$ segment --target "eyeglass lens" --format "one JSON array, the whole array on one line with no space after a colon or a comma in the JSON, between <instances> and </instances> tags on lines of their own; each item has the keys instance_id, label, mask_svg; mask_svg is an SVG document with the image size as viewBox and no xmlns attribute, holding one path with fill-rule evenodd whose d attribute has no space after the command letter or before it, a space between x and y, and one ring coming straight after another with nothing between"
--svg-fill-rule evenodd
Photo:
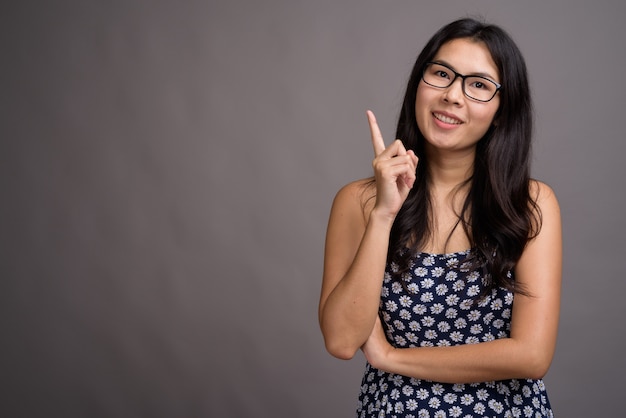
<instances>
[{"instance_id":1,"label":"eyeglass lens","mask_svg":"<svg viewBox=\"0 0 626 418\"><path fill-rule=\"evenodd\" d=\"M494 97L499 87L492 81L486 78L478 76L465 76L463 83L463 92L469 97L481 101L489 101ZM444 65L435 63L429 63L425 68L423 74L423 78L426 83L434 87L443 88L450 86L456 78L454 71Z\"/></svg>"}]
</instances>

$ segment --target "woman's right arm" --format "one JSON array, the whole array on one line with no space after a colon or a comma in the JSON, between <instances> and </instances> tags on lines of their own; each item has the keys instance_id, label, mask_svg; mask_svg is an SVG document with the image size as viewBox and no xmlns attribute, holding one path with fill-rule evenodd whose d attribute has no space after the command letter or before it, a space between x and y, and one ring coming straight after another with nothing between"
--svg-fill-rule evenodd
<instances>
[{"instance_id":1,"label":"woman's right arm","mask_svg":"<svg viewBox=\"0 0 626 418\"><path fill-rule=\"evenodd\" d=\"M352 358L356 351L364 344L371 332L378 312L381 288L385 268L388 242L391 224L372 213L367 220L361 204L362 187L368 187L362 182L355 182L346 186L339 191L333 203L326 236L323 279L319 310L319 319L327 350L335 357L346 359Z\"/></svg>"},{"instance_id":2,"label":"woman's right arm","mask_svg":"<svg viewBox=\"0 0 626 418\"><path fill-rule=\"evenodd\" d=\"M417 158L411 150L407 152L400 141L396 141L386 148L373 114L368 112L372 141L376 157L373 162L375 181L372 185L363 180L349 184L338 192L333 202L326 236L323 280L319 308L319 320L326 347L333 356L344 359L352 358L358 349L365 343L373 328L379 309L381 287L384 275L390 231L395 217L414 182Z\"/></svg>"}]
</instances>

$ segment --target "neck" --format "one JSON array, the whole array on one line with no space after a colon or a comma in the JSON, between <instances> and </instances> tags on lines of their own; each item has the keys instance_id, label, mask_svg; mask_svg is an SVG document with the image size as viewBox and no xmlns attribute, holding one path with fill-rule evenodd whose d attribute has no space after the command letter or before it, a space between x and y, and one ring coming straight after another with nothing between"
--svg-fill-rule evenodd
<instances>
[{"instance_id":1,"label":"neck","mask_svg":"<svg viewBox=\"0 0 626 418\"><path fill-rule=\"evenodd\" d=\"M471 177L473 173L474 165L475 149L450 153L432 152L428 154L428 168L430 176L430 181L433 188L440 189L451 189L456 187Z\"/></svg>"}]
</instances>

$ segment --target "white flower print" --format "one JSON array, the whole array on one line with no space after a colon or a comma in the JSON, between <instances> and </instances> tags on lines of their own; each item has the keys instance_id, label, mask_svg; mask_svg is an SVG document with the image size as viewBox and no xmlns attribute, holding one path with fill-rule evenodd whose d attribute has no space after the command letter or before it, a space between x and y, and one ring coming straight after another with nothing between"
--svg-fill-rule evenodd
<instances>
[{"instance_id":1,"label":"white flower print","mask_svg":"<svg viewBox=\"0 0 626 418\"><path fill-rule=\"evenodd\" d=\"M400 305L404 307L409 307L412 305L413 301L408 295L401 295L399 299Z\"/></svg>"},{"instance_id":2,"label":"white flower print","mask_svg":"<svg viewBox=\"0 0 626 418\"><path fill-rule=\"evenodd\" d=\"M425 266L432 266L435 262L435 260L433 256L428 256L423 259L422 264Z\"/></svg>"},{"instance_id":3,"label":"white flower print","mask_svg":"<svg viewBox=\"0 0 626 418\"><path fill-rule=\"evenodd\" d=\"M504 298L505 300L505 304L508 306L512 305L514 299L514 295L512 292L508 292L505 296Z\"/></svg>"},{"instance_id":4,"label":"white flower print","mask_svg":"<svg viewBox=\"0 0 626 418\"><path fill-rule=\"evenodd\" d=\"M411 343L414 344L418 342L419 340L419 339L416 334L412 333L413 332L409 332L405 334L406 339Z\"/></svg>"},{"instance_id":5,"label":"white flower print","mask_svg":"<svg viewBox=\"0 0 626 418\"><path fill-rule=\"evenodd\" d=\"M477 270L467 259L470 253L459 252L453 255L437 256L421 253L413 255L407 271L392 276L390 267L386 270L379 305L387 337L395 347L428 347L472 344L509 337L514 293L502 288L496 288L486 297L476 297L484 292L485 277L481 268ZM541 417L548 418L553 416L542 380L523 379L461 384L442 384L399 375L379 370L367 363L359 393L357 416L365 418L381 417L390 418L440 417L461 418L485 418L497 415L502 418Z\"/></svg>"},{"instance_id":6,"label":"white flower print","mask_svg":"<svg viewBox=\"0 0 626 418\"><path fill-rule=\"evenodd\" d=\"M446 294L448 291L448 286L444 284L441 284L437 285L435 290L437 294L437 295L441 296Z\"/></svg>"},{"instance_id":7,"label":"white flower print","mask_svg":"<svg viewBox=\"0 0 626 418\"><path fill-rule=\"evenodd\" d=\"M504 411L504 407L503 407L502 403L496 401L492 399L488 402L488 406L497 413L500 414Z\"/></svg>"},{"instance_id":8,"label":"white flower print","mask_svg":"<svg viewBox=\"0 0 626 418\"><path fill-rule=\"evenodd\" d=\"M451 404L456 402L458 397L459 396L453 393L448 393L443 396L443 400L448 403Z\"/></svg>"},{"instance_id":9,"label":"white flower print","mask_svg":"<svg viewBox=\"0 0 626 418\"><path fill-rule=\"evenodd\" d=\"M444 268L442 267L436 267L431 271L431 275L436 278L441 277L445 272Z\"/></svg>"},{"instance_id":10,"label":"white flower print","mask_svg":"<svg viewBox=\"0 0 626 418\"><path fill-rule=\"evenodd\" d=\"M452 319L457 318L458 314L458 313L457 309L453 308L449 308L446 310L445 317L448 319Z\"/></svg>"},{"instance_id":11,"label":"white flower print","mask_svg":"<svg viewBox=\"0 0 626 418\"><path fill-rule=\"evenodd\" d=\"M455 342L458 343L462 341L463 341L464 335L458 331L453 331L450 335L450 339Z\"/></svg>"},{"instance_id":12,"label":"white flower print","mask_svg":"<svg viewBox=\"0 0 626 418\"><path fill-rule=\"evenodd\" d=\"M435 322L434 318L430 316L425 316L427 317L423 317L421 321L422 325L429 327L433 326L435 323Z\"/></svg>"},{"instance_id":13,"label":"white flower print","mask_svg":"<svg viewBox=\"0 0 626 418\"><path fill-rule=\"evenodd\" d=\"M413 312L418 315L422 315L426 313L427 312L427 308L426 306L421 304L418 304L413 307Z\"/></svg>"},{"instance_id":14,"label":"white flower print","mask_svg":"<svg viewBox=\"0 0 626 418\"><path fill-rule=\"evenodd\" d=\"M417 267L414 271L416 276L419 277L423 277L427 275L429 270L424 267Z\"/></svg>"},{"instance_id":15,"label":"white flower print","mask_svg":"<svg viewBox=\"0 0 626 418\"><path fill-rule=\"evenodd\" d=\"M455 267L457 266L459 262L457 258L456 257L452 257L447 260L446 265L450 268Z\"/></svg>"},{"instance_id":16,"label":"white flower print","mask_svg":"<svg viewBox=\"0 0 626 418\"><path fill-rule=\"evenodd\" d=\"M408 291L413 294L417 294L419 291L419 286L415 283L410 283L407 287Z\"/></svg>"},{"instance_id":17,"label":"white flower print","mask_svg":"<svg viewBox=\"0 0 626 418\"><path fill-rule=\"evenodd\" d=\"M491 309L494 310L498 310L502 309L503 305L503 303L501 299L499 297L491 302Z\"/></svg>"},{"instance_id":18,"label":"white flower print","mask_svg":"<svg viewBox=\"0 0 626 418\"><path fill-rule=\"evenodd\" d=\"M436 397L434 397L430 399L428 403L428 406L433 409L439 408L441 404L441 401Z\"/></svg>"},{"instance_id":19,"label":"white flower print","mask_svg":"<svg viewBox=\"0 0 626 418\"><path fill-rule=\"evenodd\" d=\"M478 389L476 393L479 400L484 401L485 401L489 398L489 394L487 390L485 389Z\"/></svg>"},{"instance_id":20,"label":"white flower print","mask_svg":"<svg viewBox=\"0 0 626 418\"><path fill-rule=\"evenodd\" d=\"M456 418L460 417L462 414L462 409L458 406L454 406L450 408L448 412L451 417Z\"/></svg>"},{"instance_id":21,"label":"white flower print","mask_svg":"<svg viewBox=\"0 0 626 418\"><path fill-rule=\"evenodd\" d=\"M449 323L445 321L442 321L437 324L437 326L438 330L443 333L447 332L451 328Z\"/></svg>"},{"instance_id":22,"label":"white flower print","mask_svg":"<svg viewBox=\"0 0 626 418\"><path fill-rule=\"evenodd\" d=\"M458 384L452 384L452 390L455 392L463 392L465 389L465 384L456 383Z\"/></svg>"},{"instance_id":23,"label":"white flower print","mask_svg":"<svg viewBox=\"0 0 626 418\"><path fill-rule=\"evenodd\" d=\"M432 385L432 392L436 395L443 395L444 393L444 388L442 384L437 383Z\"/></svg>"},{"instance_id":24,"label":"white flower print","mask_svg":"<svg viewBox=\"0 0 626 418\"><path fill-rule=\"evenodd\" d=\"M393 388L390 394L390 398L394 400L395 400L399 399L400 395L400 391L396 388Z\"/></svg>"},{"instance_id":25,"label":"white flower print","mask_svg":"<svg viewBox=\"0 0 626 418\"><path fill-rule=\"evenodd\" d=\"M432 293L430 292L425 292L421 295L420 300L425 303L430 302L432 302L434 298Z\"/></svg>"},{"instance_id":26,"label":"white flower print","mask_svg":"<svg viewBox=\"0 0 626 418\"><path fill-rule=\"evenodd\" d=\"M421 287L427 289L431 288L435 283L433 279L427 278L428 279L423 279L420 283Z\"/></svg>"},{"instance_id":27,"label":"white flower print","mask_svg":"<svg viewBox=\"0 0 626 418\"><path fill-rule=\"evenodd\" d=\"M471 308L473 305L473 301L470 299L465 299L459 304L459 308L463 310L467 310Z\"/></svg>"},{"instance_id":28,"label":"white flower print","mask_svg":"<svg viewBox=\"0 0 626 418\"><path fill-rule=\"evenodd\" d=\"M444 311L445 308L443 304L438 303L431 305L430 312L433 314L439 314Z\"/></svg>"},{"instance_id":29,"label":"white flower print","mask_svg":"<svg viewBox=\"0 0 626 418\"><path fill-rule=\"evenodd\" d=\"M404 407L403 403L399 402L396 402L394 406L394 412L397 413L402 413L404 411Z\"/></svg>"},{"instance_id":30,"label":"white flower print","mask_svg":"<svg viewBox=\"0 0 626 418\"><path fill-rule=\"evenodd\" d=\"M437 332L433 330L426 330L425 333L425 338L429 339L430 340L437 338Z\"/></svg>"},{"instance_id":31,"label":"white flower print","mask_svg":"<svg viewBox=\"0 0 626 418\"><path fill-rule=\"evenodd\" d=\"M402 285L398 282L394 282L391 286L391 290L394 294L398 294L402 292L403 290Z\"/></svg>"},{"instance_id":32,"label":"white flower print","mask_svg":"<svg viewBox=\"0 0 626 418\"><path fill-rule=\"evenodd\" d=\"M416 321L411 321L409 324L409 329L413 331L417 331L421 330L421 325Z\"/></svg>"},{"instance_id":33,"label":"white flower print","mask_svg":"<svg viewBox=\"0 0 626 418\"><path fill-rule=\"evenodd\" d=\"M409 398L406 402L406 409L410 411L414 411L418 406L418 402L414 399Z\"/></svg>"},{"instance_id":34,"label":"white flower print","mask_svg":"<svg viewBox=\"0 0 626 418\"><path fill-rule=\"evenodd\" d=\"M430 414L427 410L423 409L421 409L418 413L418 418L430 418Z\"/></svg>"},{"instance_id":35,"label":"white flower print","mask_svg":"<svg viewBox=\"0 0 626 418\"><path fill-rule=\"evenodd\" d=\"M421 400L425 400L426 399L430 396L428 392L425 388L419 388L416 393L416 397Z\"/></svg>"},{"instance_id":36,"label":"white flower print","mask_svg":"<svg viewBox=\"0 0 626 418\"><path fill-rule=\"evenodd\" d=\"M467 295L471 297L475 297L475 296L479 295L480 291L480 286L477 285L473 285L469 287L467 291Z\"/></svg>"},{"instance_id":37,"label":"white flower print","mask_svg":"<svg viewBox=\"0 0 626 418\"><path fill-rule=\"evenodd\" d=\"M457 329L461 329L466 327L467 325L467 321L463 318L459 318L454 321L454 325Z\"/></svg>"},{"instance_id":38,"label":"white flower print","mask_svg":"<svg viewBox=\"0 0 626 418\"><path fill-rule=\"evenodd\" d=\"M468 315L468 319L471 321L475 321L479 320L481 316L481 312L477 310L472 310Z\"/></svg>"},{"instance_id":39,"label":"white flower print","mask_svg":"<svg viewBox=\"0 0 626 418\"><path fill-rule=\"evenodd\" d=\"M445 300L447 305L449 306L453 306L457 304L458 304L459 300L460 300L459 296L458 296L454 294L447 295Z\"/></svg>"},{"instance_id":40,"label":"white flower print","mask_svg":"<svg viewBox=\"0 0 626 418\"><path fill-rule=\"evenodd\" d=\"M481 333L483 328L481 324L475 324L470 327L470 333L475 335Z\"/></svg>"},{"instance_id":41,"label":"white flower print","mask_svg":"<svg viewBox=\"0 0 626 418\"><path fill-rule=\"evenodd\" d=\"M385 308L390 312L395 312L398 308L397 304L393 301L389 300L391 301L387 301L386 304Z\"/></svg>"},{"instance_id":42,"label":"white flower print","mask_svg":"<svg viewBox=\"0 0 626 418\"><path fill-rule=\"evenodd\" d=\"M473 411L477 414L482 415L485 413L486 410L485 405L479 402L474 405Z\"/></svg>"},{"instance_id":43,"label":"white flower print","mask_svg":"<svg viewBox=\"0 0 626 418\"><path fill-rule=\"evenodd\" d=\"M389 323L391 320L391 316L389 312L385 311L383 311L382 316L382 318L385 323Z\"/></svg>"},{"instance_id":44,"label":"white flower print","mask_svg":"<svg viewBox=\"0 0 626 418\"><path fill-rule=\"evenodd\" d=\"M473 282L477 280L481 277L479 273L475 271L473 271L467 275L467 282Z\"/></svg>"},{"instance_id":45,"label":"white flower print","mask_svg":"<svg viewBox=\"0 0 626 418\"><path fill-rule=\"evenodd\" d=\"M401 331L405 329L405 326L403 322L399 320L394 320L393 323L395 329L399 331Z\"/></svg>"},{"instance_id":46,"label":"white flower print","mask_svg":"<svg viewBox=\"0 0 626 418\"><path fill-rule=\"evenodd\" d=\"M476 344L480 343L480 341L478 337L474 336L469 336L465 341L466 344Z\"/></svg>"},{"instance_id":47,"label":"white flower print","mask_svg":"<svg viewBox=\"0 0 626 418\"><path fill-rule=\"evenodd\" d=\"M392 375L394 376L390 379L394 386L401 386L403 382L403 377L399 375Z\"/></svg>"}]
</instances>

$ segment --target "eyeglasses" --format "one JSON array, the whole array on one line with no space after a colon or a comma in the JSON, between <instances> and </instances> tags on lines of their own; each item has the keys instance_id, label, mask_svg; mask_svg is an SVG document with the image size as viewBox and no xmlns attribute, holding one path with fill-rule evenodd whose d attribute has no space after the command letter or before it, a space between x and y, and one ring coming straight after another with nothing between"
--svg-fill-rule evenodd
<instances>
[{"instance_id":1,"label":"eyeglasses","mask_svg":"<svg viewBox=\"0 0 626 418\"><path fill-rule=\"evenodd\" d=\"M487 102L493 99L502 86L498 83L485 77L473 75L462 75L444 64L433 62L428 62L425 66L422 73L422 78L425 83L433 87L440 88L446 88L452 85L459 76L462 80L462 91L468 98L482 102Z\"/></svg>"}]
</instances>

